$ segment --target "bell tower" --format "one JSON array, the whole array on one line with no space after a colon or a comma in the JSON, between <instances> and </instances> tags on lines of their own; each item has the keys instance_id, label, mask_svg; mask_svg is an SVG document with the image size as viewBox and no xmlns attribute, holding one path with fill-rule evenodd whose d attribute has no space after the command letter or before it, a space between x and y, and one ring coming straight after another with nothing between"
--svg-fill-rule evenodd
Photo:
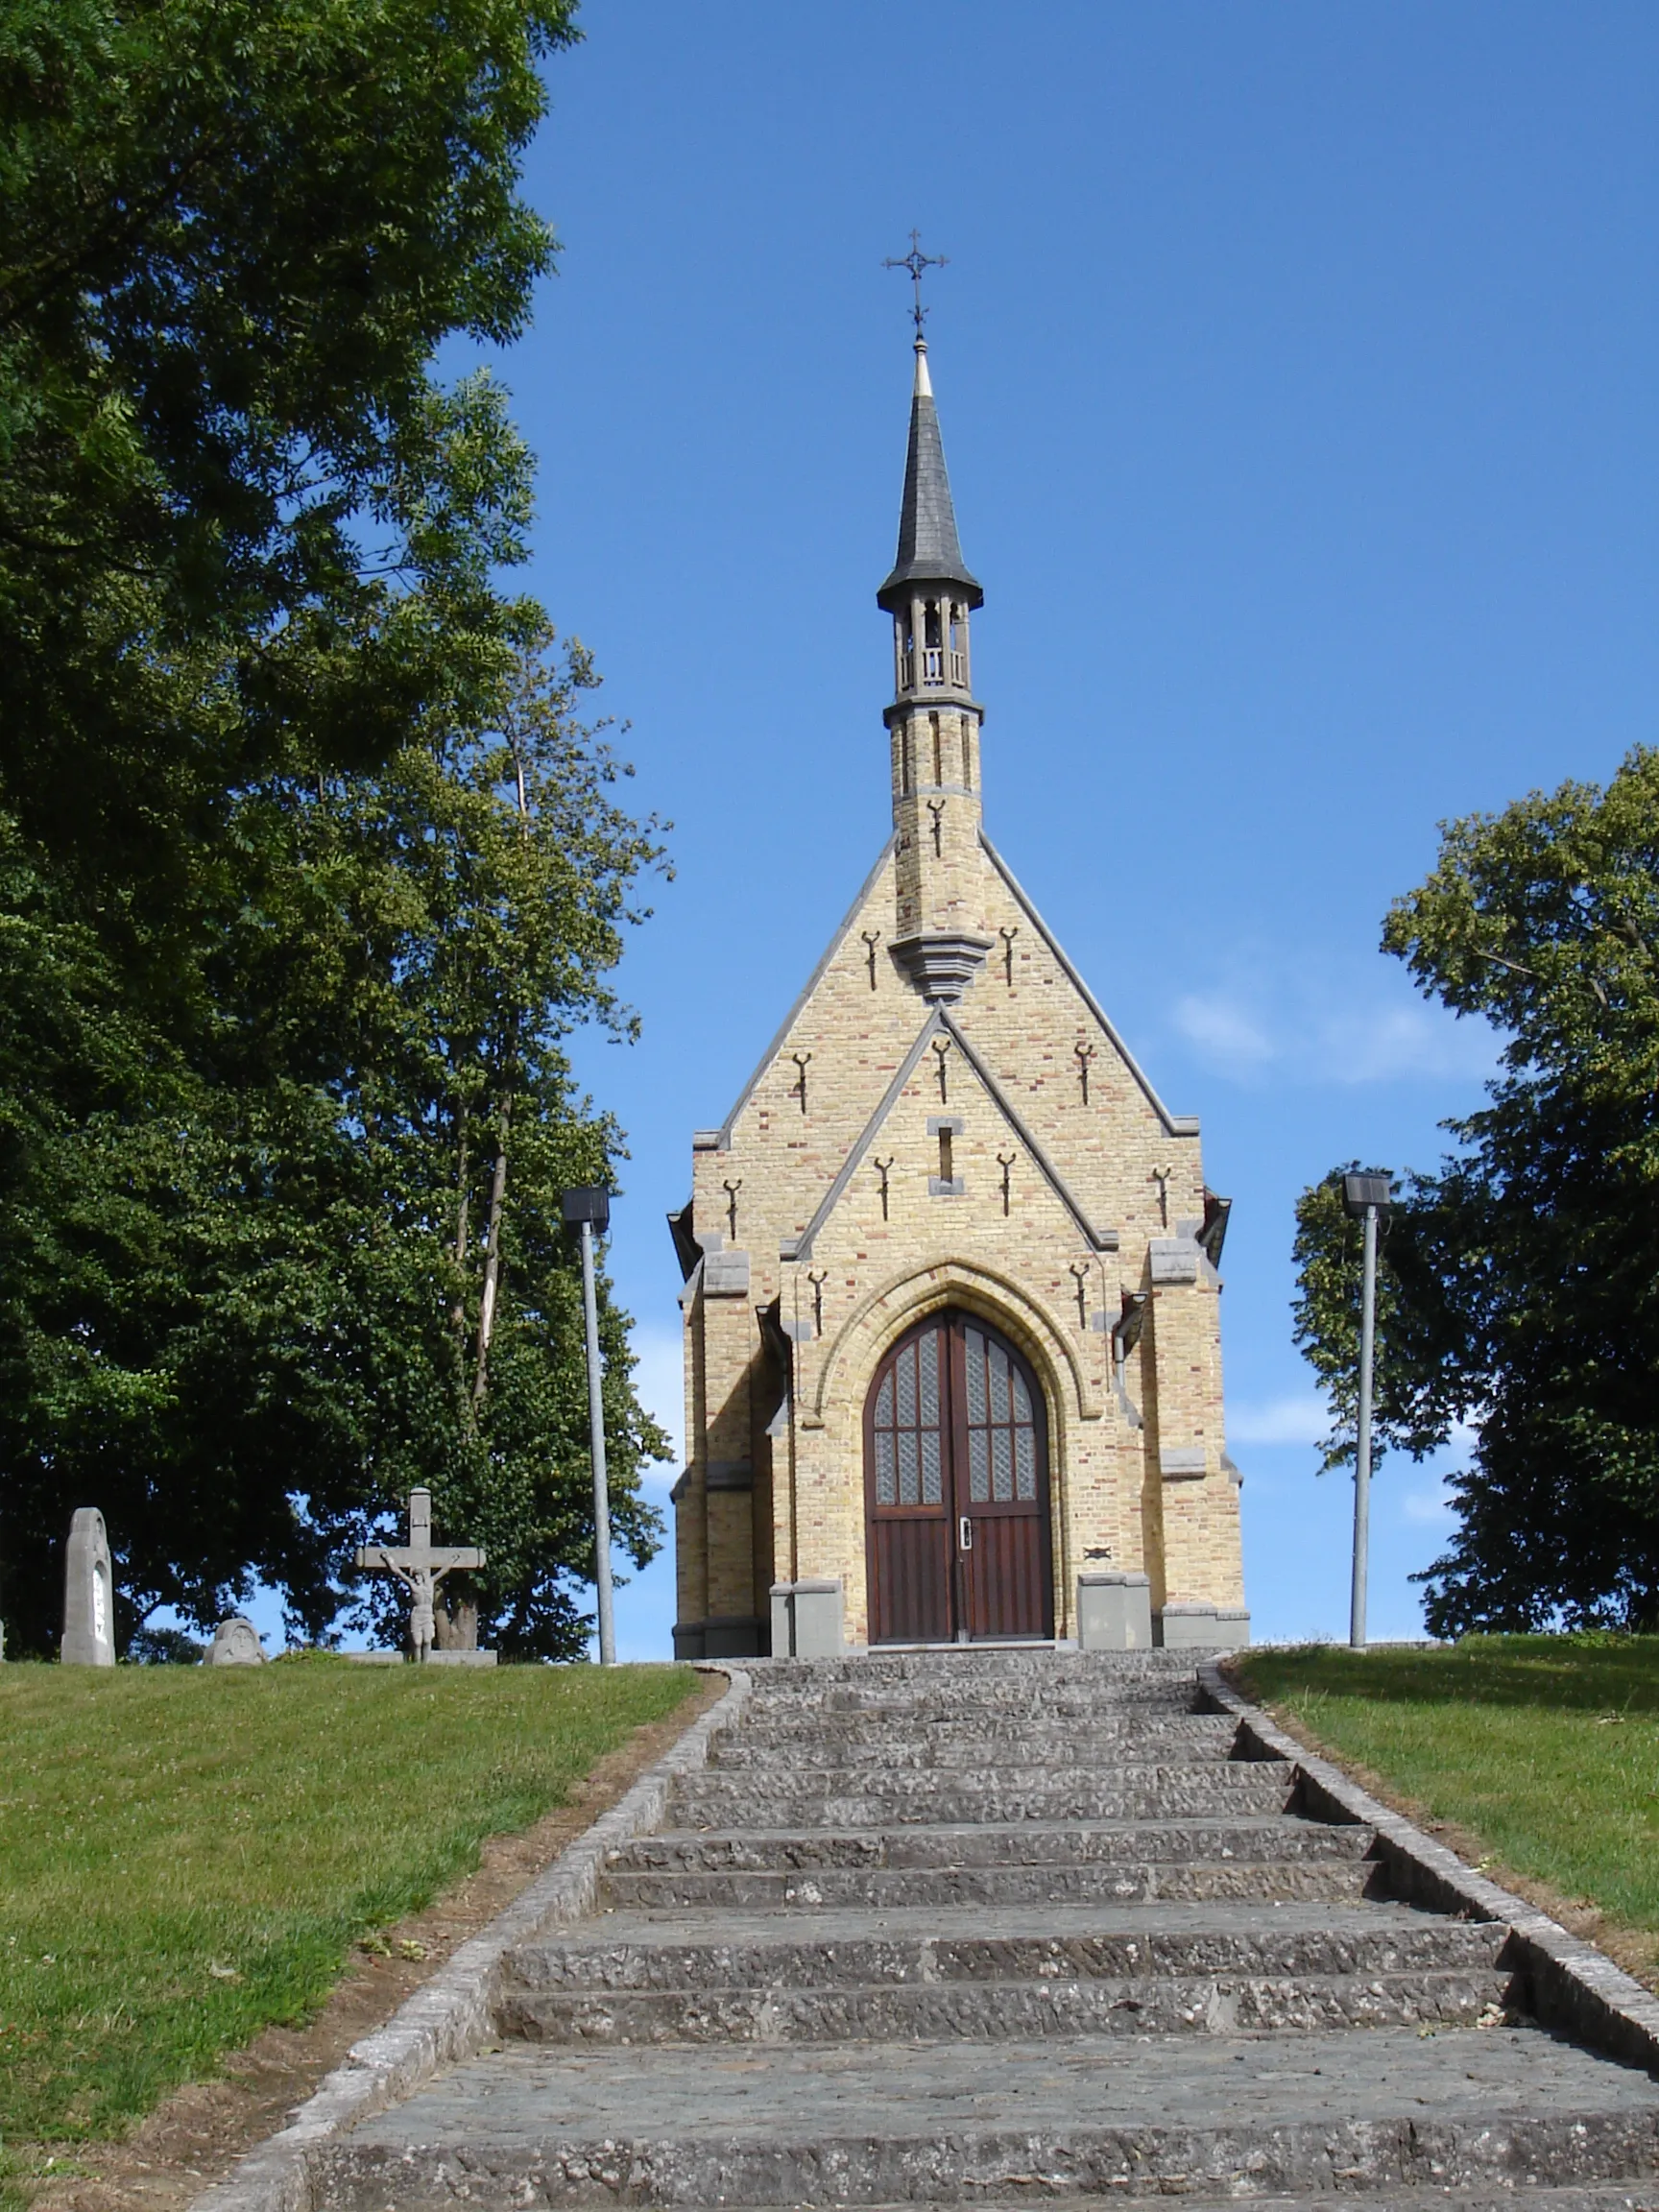
<instances>
[{"instance_id":1,"label":"bell tower","mask_svg":"<svg viewBox=\"0 0 1659 2212\"><path fill-rule=\"evenodd\" d=\"M973 696L969 615L983 605L983 590L963 559L946 467L925 338L918 329L906 467L895 565L876 596L893 620L895 697L884 715L890 737L892 799L898 863L893 954L930 1003L953 1003L973 980L991 944L979 907L980 738L983 711Z\"/></svg>"}]
</instances>

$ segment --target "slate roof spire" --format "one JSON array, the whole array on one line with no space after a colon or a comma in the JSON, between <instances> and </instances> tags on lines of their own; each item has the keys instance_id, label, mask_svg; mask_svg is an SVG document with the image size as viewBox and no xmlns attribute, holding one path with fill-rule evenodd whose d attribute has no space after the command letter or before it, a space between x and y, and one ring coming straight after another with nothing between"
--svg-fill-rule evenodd
<instances>
[{"instance_id":1,"label":"slate roof spire","mask_svg":"<svg viewBox=\"0 0 1659 2212\"><path fill-rule=\"evenodd\" d=\"M928 369L926 342L919 333L914 343L916 362L905 474L895 565L878 592L878 604L895 615L904 608L914 585L951 583L962 589L968 607L976 609L983 604L983 590L963 561Z\"/></svg>"}]
</instances>

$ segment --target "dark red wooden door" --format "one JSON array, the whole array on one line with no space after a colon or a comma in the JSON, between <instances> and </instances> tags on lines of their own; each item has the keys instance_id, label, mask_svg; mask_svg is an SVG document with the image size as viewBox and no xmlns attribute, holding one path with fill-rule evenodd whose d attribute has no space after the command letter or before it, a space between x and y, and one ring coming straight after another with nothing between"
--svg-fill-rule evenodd
<instances>
[{"instance_id":1,"label":"dark red wooden door","mask_svg":"<svg viewBox=\"0 0 1659 2212\"><path fill-rule=\"evenodd\" d=\"M918 1325L892 1348L877 1373L866 1407L865 1442L872 1641L879 1644L1051 1636L1052 1632L1046 1440L1043 1402L1031 1370L1003 1337L974 1315L948 1310Z\"/></svg>"}]
</instances>

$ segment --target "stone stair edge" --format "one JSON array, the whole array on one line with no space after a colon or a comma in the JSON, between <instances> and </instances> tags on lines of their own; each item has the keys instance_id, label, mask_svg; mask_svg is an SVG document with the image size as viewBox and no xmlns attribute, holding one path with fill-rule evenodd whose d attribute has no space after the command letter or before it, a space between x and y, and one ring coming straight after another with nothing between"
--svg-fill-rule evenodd
<instances>
[{"instance_id":1,"label":"stone stair edge","mask_svg":"<svg viewBox=\"0 0 1659 2212\"><path fill-rule=\"evenodd\" d=\"M751 1688L747 1671L730 1663L706 1663L695 1671L726 1678L727 1689L621 1796L400 2006L388 2022L359 2040L277 2131L255 2146L227 2176L192 2200L188 2212L315 2212L314 2163L321 2148L410 2096L444 2069L474 2056L494 2040L496 2001L507 1957L516 1945L545 1927L579 1918L596 1906L607 1855L618 1845L660 1825L680 1776L706 1764L713 1738L739 1719Z\"/></svg>"},{"instance_id":2,"label":"stone stair edge","mask_svg":"<svg viewBox=\"0 0 1659 2212\"><path fill-rule=\"evenodd\" d=\"M548 2047L664 2044L719 2046L892 2042L1023 2042L1035 2036L1159 2038L1408 2028L1473 2028L1509 2007L1512 1980L1499 1968L1465 1967L1314 1975L1229 1974L1082 1980L822 1985L769 1991L759 1987L687 1989L514 1989L502 1996L496 2016L501 2032Z\"/></svg>"},{"instance_id":3,"label":"stone stair edge","mask_svg":"<svg viewBox=\"0 0 1659 2212\"><path fill-rule=\"evenodd\" d=\"M1024 2185L1027 2200L1082 2203L1227 2196L1237 2203L1326 2191L1363 2206L1382 2205L1400 2188L1484 2187L1525 2207L1531 2185L1583 2181L1593 2162L1599 2180L1649 2181L1659 2162L1653 2117L1617 2108L1564 2116L1473 2113L1430 2120L1400 2117L1252 2125L1111 2124L929 2129L891 2138L848 2129L762 2141L743 2132L698 2136L550 2133L465 2152L429 2140L403 2146L347 2140L320 2148L314 2158L312 2212L431 2212L462 2202L483 2212L528 2206L754 2207L867 2207L895 2201L934 2207L969 2197L993 2201Z\"/></svg>"},{"instance_id":4,"label":"stone stair edge","mask_svg":"<svg viewBox=\"0 0 1659 2212\"><path fill-rule=\"evenodd\" d=\"M1526 1989L1527 2009L1540 2023L1659 2078L1659 1999L1594 1946L1570 1933L1547 1914L1469 1866L1457 1854L1373 1797L1335 1764L1312 1753L1241 1695L1227 1677L1222 1657L1201 1658L1197 1670L1201 1693L1239 1723L1240 1737L1260 1759L1288 1761L1295 1772L1294 1804L1314 1817L1369 1828L1393 1895L1432 1910L1479 1920L1503 1920L1511 1929L1507 1957Z\"/></svg>"}]
</instances>

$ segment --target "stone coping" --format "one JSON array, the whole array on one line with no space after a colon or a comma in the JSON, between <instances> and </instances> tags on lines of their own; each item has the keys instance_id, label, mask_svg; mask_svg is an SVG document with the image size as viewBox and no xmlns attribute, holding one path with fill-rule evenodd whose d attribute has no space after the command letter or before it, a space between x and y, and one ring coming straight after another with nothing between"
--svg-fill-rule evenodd
<instances>
[{"instance_id":1,"label":"stone coping","mask_svg":"<svg viewBox=\"0 0 1659 2212\"><path fill-rule=\"evenodd\" d=\"M1375 1857L1384 1865L1395 1897L1434 1911L1508 1923L1511 1934L1499 1961L1523 1979L1532 2013L1541 2023L1659 2077L1659 2000L1594 1946L1569 1933L1548 1915L1469 1866L1455 1853L1371 1796L1335 1765L1310 1753L1227 1682L1217 1658L1200 1662L1197 1674L1204 1695L1239 1723L1241 1754L1249 1758L1288 1761L1296 1770L1298 1807L1314 1818L1341 1825L1363 1824L1376 1832Z\"/></svg>"},{"instance_id":2,"label":"stone coping","mask_svg":"<svg viewBox=\"0 0 1659 2212\"><path fill-rule=\"evenodd\" d=\"M226 2178L196 2199L191 2212L312 2212L313 2195L308 2155L327 2139L408 2097L443 2067L472 2056L493 2040L495 2005L506 1957L513 1948L544 1930L583 1919L594 1911L601 1872L610 1851L662 1825L674 1780L706 1766L713 1737L735 1722L750 1694L750 1677L741 1669L709 1662L698 1670L727 1677L730 1688L623 1796L524 1888L485 1929L469 1939L378 2029L357 2042L283 2128L251 2151Z\"/></svg>"}]
</instances>

